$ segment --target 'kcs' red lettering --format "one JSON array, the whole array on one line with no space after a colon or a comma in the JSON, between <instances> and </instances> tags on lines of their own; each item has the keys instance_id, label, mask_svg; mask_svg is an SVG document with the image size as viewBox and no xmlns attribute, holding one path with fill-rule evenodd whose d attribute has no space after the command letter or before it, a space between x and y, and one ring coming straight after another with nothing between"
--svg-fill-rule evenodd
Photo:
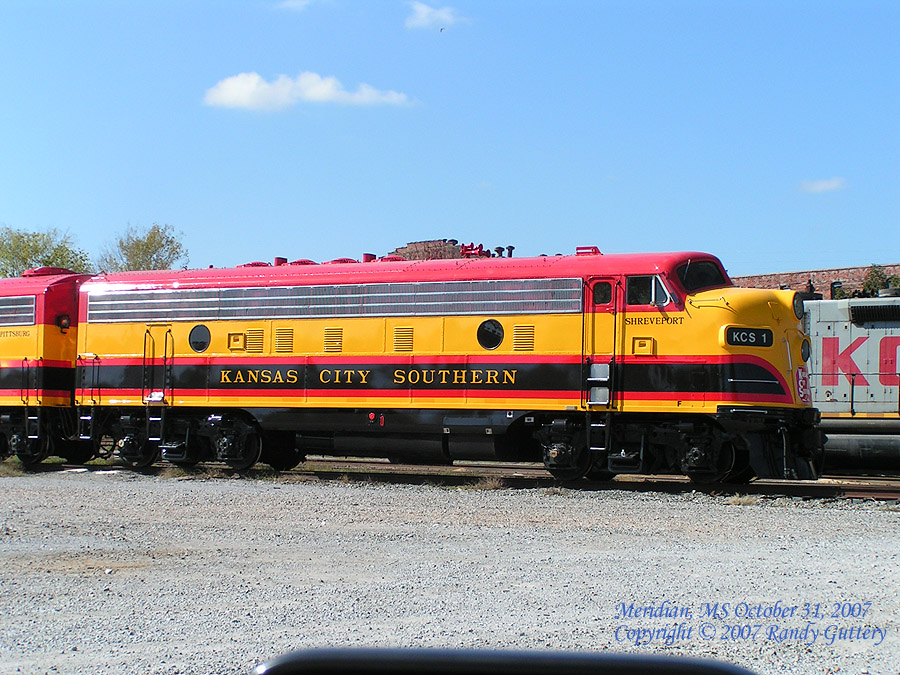
<instances>
[{"instance_id":1,"label":"'kcs' red lettering","mask_svg":"<svg viewBox=\"0 0 900 675\"><path fill-rule=\"evenodd\" d=\"M839 352L839 337L824 337L822 341L822 386L838 386L839 372L843 372L849 383L864 386L869 384L852 358L852 353L860 347L869 337L864 336L856 339L844 350ZM855 379L850 376L855 375Z\"/></svg>"},{"instance_id":2,"label":"'kcs' red lettering","mask_svg":"<svg viewBox=\"0 0 900 675\"><path fill-rule=\"evenodd\" d=\"M887 386L896 386L900 385L900 377L897 370L897 351L900 346L900 337L892 336L887 336L881 339L879 346L879 380L882 385Z\"/></svg>"}]
</instances>

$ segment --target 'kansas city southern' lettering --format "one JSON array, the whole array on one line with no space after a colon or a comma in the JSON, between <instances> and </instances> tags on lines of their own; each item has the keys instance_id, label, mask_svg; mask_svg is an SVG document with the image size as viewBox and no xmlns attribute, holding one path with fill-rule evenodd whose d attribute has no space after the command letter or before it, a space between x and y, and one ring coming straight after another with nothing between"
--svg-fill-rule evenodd
<instances>
[{"instance_id":1,"label":"'kansas city southern' lettering","mask_svg":"<svg viewBox=\"0 0 900 675\"><path fill-rule=\"evenodd\" d=\"M218 385L296 385L316 388L341 386L379 388L389 387L444 386L501 386L516 387L519 369L503 368L423 368L407 367L390 370L374 369L340 368L315 369L307 371L305 379L302 370L294 368L224 368L218 372Z\"/></svg>"}]
</instances>

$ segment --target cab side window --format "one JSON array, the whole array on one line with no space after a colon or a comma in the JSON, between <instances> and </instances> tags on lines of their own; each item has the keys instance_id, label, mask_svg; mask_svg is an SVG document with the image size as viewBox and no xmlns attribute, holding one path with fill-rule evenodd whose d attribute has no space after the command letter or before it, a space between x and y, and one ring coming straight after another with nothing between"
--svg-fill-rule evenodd
<instances>
[{"instance_id":1,"label":"cab side window","mask_svg":"<svg viewBox=\"0 0 900 675\"><path fill-rule=\"evenodd\" d=\"M659 277L654 275L629 276L626 281L626 302L630 305L645 305L664 306L669 303L670 299L665 287Z\"/></svg>"},{"instance_id":2,"label":"cab side window","mask_svg":"<svg viewBox=\"0 0 900 675\"><path fill-rule=\"evenodd\" d=\"M626 298L627 304L634 305L645 305L650 304L652 297L652 286L653 276L633 276L627 278L626 287Z\"/></svg>"},{"instance_id":3,"label":"cab side window","mask_svg":"<svg viewBox=\"0 0 900 675\"><path fill-rule=\"evenodd\" d=\"M610 282L597 282L593 288L593 305L605 305L610 303L612 299L612 287Z\"/></svg>"}]
</instances>

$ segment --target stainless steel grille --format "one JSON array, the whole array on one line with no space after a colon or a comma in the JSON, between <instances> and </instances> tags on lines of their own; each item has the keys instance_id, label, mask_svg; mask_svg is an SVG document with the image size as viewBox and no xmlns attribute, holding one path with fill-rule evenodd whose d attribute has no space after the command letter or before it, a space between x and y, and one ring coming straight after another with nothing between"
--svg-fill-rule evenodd
<instances>
[{"instance_id":1,"label":"stainless steel grille","mask_svg":"<svg viewBox=\"0 0 900 675\"><path fill-rule=\"evenodd\" d=\"M466 315L533 313L578 313L582 307L582 279L521 279L514 280L402 283L213 289L208 290L182 289L146 291L99 291L90 293L88 300L88 323L175 321L290 319L330 317Z\"/></svg>"},{"instance_id":2,"label":"stainless steel grille","mask_svg":"<svg viewBox=\"0 0 900 675\"><path fill-rule=\"evenodd\" d=\"M0 326L29 325L35 325L35 296L19 296L17 297L0 297Z\"/></svg>"}]
</instances>

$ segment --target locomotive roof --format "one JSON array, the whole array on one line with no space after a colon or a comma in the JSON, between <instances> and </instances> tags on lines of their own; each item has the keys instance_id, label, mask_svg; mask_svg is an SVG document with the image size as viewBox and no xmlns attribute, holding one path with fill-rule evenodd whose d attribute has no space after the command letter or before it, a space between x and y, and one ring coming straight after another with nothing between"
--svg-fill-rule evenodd
<instances>
[{"instance_id":1,"label":"locomotive roof","mask_svg":"<svg viewBox=\"0 0 900 675\"><path fill-rule=\"evenodd\" d=\"M722 266L717 258L707 253L687 251L637 254L588 254L511 258L485 257L416 261L377 260L370 262L337 262L273 265L258 263L232 268L218 268L114 273L97 275L82 285L85 291L98 291L109 284L119 288L151 289L158 288L202 288L219 287L378 283L428 281L453 281L534 278L575 278L607 275L644 274L669 271L686 260L711 260Z\"/></svg>"},{"instance_id":2,"label":"locomotive roof","mask_svg":"<svg viewBox=\"0 0 900 675\"><path fill-rule=\"evenodd\" d=\"M50 288L56 285L76 282L89 276L55 268L37 268L39 269L26 271L23 276L0 279L0 297L35 295L40 295L44 293ZM50 270L48 273L42 270Z\"/></svg>"}]
</instances>

